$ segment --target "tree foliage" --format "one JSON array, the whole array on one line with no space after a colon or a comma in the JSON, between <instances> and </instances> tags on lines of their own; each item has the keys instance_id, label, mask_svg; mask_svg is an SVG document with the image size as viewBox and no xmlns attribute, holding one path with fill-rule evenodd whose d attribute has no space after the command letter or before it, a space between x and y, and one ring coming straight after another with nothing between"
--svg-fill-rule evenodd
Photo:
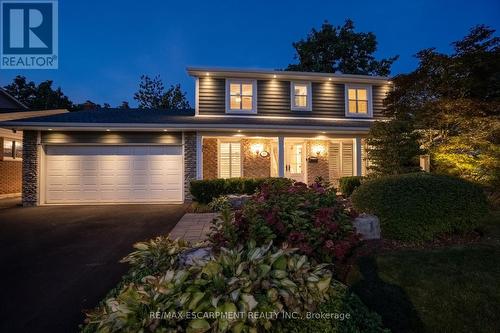
<instances>
[{"instance_id":1,"label":"tree foliage","mask_svg":"<svg viewBox=\"0 0 500 333\"><path fill-rule=\"evenodd\" d=\"M69 109L73 108L73 104L67 96L62 91L60 87L53 89L53 80L48 80L41 82L37 85L34 81L29 81L23 76L19 75L14 78L12 83L4 87L4 88L8 93L31 109L39 109L43 110L52 109Z\"/></svg>"},{"instance_id":2,"label":"tree foliage","mask_svg":"<svg viewBox=\"0 0 500 333\"><path fill-rule=\"evenodd\" d=\"M385 122L379 121L372 124L367 141L368 146L367 151L367 156L370 162L368 168L371 173L376 176L402 174L416 172L420 170L418 157L422 153L419 143L419 133L415 131L409 121L395 120Z\"/></svg>"},{"instance_id":3,"label":"tree foliage","mask_svg":"<svg viewBox=\"0 0 500 333\"><path fill-rule=\"evenodd\" d=\"M320 72L331 73L340 72L346 74L381 75L385 76L390 74L390 69L393 62L397 60L398 56L391 57L386 59L376 60L374 54L377 49L377 42L376 37L372 32L364 33L355 31L354 22L348 18L343 25L335 27L326 20L319 31L313 28L306 38L294 43L293 46L296 50L296 58L300 62L297 64L291 64L285 69L291 71Z\"/></svg>"},{"instance_id":4,"label":"tree foliage","mask_svg":"<svg viewBox=\"0 0 500 333\"><path fill-rule=\"evenodd\" d=\"M495 31L481 24L471 29L469 34L459 41L452 43L454 50L450 55L441 53L432 48L420 51L417 55L419 62L417 69L409 74L397 76L394 80L395 88L389 95L386 101L386 114L397 119L411 122L413 127L421 133L423 147L430 152L433 170L458 176L483 183L496 186L500 184L500 59L500 38L494 36Z\"/></svg>"},{"instance_id":5,"label":"tree foliage","mask_svg":"<svg viewBox=\"0 0 500 333\"><path fill-rule=\"evenodd\" d=\"M191 107L186 97L186 93L181 90L180 84L172 85L165 91L164 85L159 75L152 78L146 75L142 75L140 84L139 85L139 90L134 94L134 98L139 104L139 108L146 109L187 109Z\"/></svg>"}]
</instances>

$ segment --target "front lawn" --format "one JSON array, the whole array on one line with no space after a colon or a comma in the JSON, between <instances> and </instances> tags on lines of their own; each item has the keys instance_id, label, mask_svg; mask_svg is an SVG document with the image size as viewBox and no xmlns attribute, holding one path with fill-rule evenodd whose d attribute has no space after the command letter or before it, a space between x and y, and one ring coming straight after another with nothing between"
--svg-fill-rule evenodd
<instances>
[{"instance_id":1,"label":"front lawn","mask_svg":"<svg viewBox=\"0 0 500 333\"><path fill-rule=\"evenodd\" d=\"M500 332L500 215L497 211L490 225L485 227L485 235L480 243L435 249L409 250L397 251L361 258L357 266L348 277L348 283L356 294L373 310L381 315L385 326L396 332Z\"/></svg>"}]
</instances>

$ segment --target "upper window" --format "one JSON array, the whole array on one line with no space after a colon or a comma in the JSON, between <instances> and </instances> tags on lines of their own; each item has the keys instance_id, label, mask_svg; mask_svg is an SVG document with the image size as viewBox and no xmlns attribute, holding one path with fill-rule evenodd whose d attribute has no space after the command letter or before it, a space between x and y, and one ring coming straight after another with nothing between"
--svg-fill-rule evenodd
<instances>
[{"instance_id":1,"label":"upper window","mask_svg":"<svg viewBox=\"0 0 500 333\"><path fill-rule=\"evenodd\" d=\"M311 111L312 109L311 82L291 82L291 109L298 111Z\"/></svg>"},{"instance_id":2,"label":"upper window","mask_svg":"<svg viewBox=\"0 0 500 333\"><path fill-rule=\"evenodd\" d=\"M253 80L226 80L226 112L241 113L256 113L256 82Z\"/></svg>"},{"instance_id":3,"label":"upper window","mask_svg":"<svg viewBox=\"0 0 500 333\"><path fill-rule=\"evenodd\" d=\"M346 85L346 116L372 117L371 92L371 86Z\"/></svg>"}]
</instances>

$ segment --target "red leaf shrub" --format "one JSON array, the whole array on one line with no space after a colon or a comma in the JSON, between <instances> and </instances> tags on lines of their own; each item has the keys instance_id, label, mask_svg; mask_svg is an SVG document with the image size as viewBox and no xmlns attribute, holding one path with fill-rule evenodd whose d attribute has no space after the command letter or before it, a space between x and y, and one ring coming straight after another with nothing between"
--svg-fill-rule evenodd
<instances>
[{"instance_id":1,"label":"red leaf shrub","mask_svg":"<svg viewBox=\"0 0 500 333\"><path fill-rule=\"evenodd\" d=\"M351 216L342 203L337 200L335 190L319 180L310 186L300 182L280 181L265 182L259 190L245 205L242 210L235 212L233 223L234 231L230 234L238 239L228 239L228 234L220 235L221 231L212 235L211 240L215 247L229 244L254 240L259 244L267 244L272 239L276 245L287 243L292 246L298 248L300 252L323 262L342 262L351 252L354 246L358 245L359 239L352 224Z\"/></svg>"}]
</instances>

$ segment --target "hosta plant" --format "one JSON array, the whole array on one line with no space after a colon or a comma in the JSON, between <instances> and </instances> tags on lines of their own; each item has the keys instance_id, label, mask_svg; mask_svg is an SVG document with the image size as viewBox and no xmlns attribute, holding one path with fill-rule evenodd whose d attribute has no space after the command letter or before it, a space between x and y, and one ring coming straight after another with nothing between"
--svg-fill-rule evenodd
<instances>
[{"instance_id":1,"label":"hosta plant","mask_svg":"<svg viewBox=\"0 0 500 333\"><path fill-rule=\"evenodd\" d=\"M252 316L251 313L276 313L281 311L302 313L313 310L330 295L331 271L327 265L312 265L305 255L296 254L294 249L272 247L271 243L265 246L256 246L251 241L247 246L234 249L221 248L212 260L205 262L195 262L192 266L181 267L173 262L173 266L160 274L153 276L146 276L140 282L127 284L115 297L107 299L102 306L87 315L87 324L86 331L118 332L258 332L271 330L272 322L278 319L267 316Z\"/></svg>"},{"instance_id":2,"label":"hosta plant","mask_svg":"<svg viewBox=\"0 0 500 333\"><path fill-rule=\"evenodd\" d=\"M133 276L137 275L141 277L148 275L152 275L178 265L179 254L191 248L189 242L181 239L172 240L167 236L160 236L150 240L134 244L135 251L131 253L121 260L122 263L128 263L132 266L131 275Z\"/></svg>"}]
</instances>

